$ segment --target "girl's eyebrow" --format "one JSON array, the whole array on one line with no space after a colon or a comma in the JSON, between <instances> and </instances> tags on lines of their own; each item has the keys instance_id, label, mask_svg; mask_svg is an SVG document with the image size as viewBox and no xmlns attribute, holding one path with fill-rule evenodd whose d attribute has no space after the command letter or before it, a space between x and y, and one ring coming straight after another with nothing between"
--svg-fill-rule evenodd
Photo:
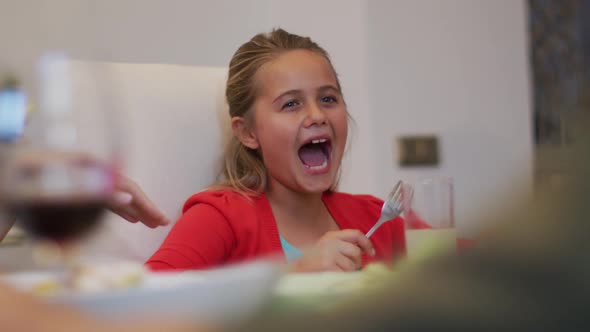
<instances>
[{"instance_id":1,"label":"girl's eyebrow","mask_svg":"<svg viewBox=\"0 0 590 332\"><path fill-rule=\"evenodd\" d=\"M321 86L318 90L321 92L325 92L331 90L337 93L340 93L340 91L336 86L332 85L323 85L325 86Z\"/></svg>"},{"instance_id":2,"label":"girl's eyebrow","mask_svg":"<svg viewBox=\"0 0 590 332\"><path fill-rule=\"evenodd\" d=\"M280 99L284 96L294 94L294 95L299 94L301 94L301 90L296 89L292 89L282 93L276 98L274 99L272 103L278 102L276 101Z\"/></svg>"},{"instance_id":3,"label":"girl's eyebrow","mask_svg":"<svg viewBox=\"0 0 590 332\"><path fill-rule=\"evenodd\" d=\"M293 89L282 93L272 101L273 104L283 97L287 95L297 95L302 93L301 90L297 89ZM340 94L340 90L335 86L330 84L329 85L325 85L318 88L318 91L322 93L328 91L332 91L337 93Z\"/></svg>"}]
</instances>

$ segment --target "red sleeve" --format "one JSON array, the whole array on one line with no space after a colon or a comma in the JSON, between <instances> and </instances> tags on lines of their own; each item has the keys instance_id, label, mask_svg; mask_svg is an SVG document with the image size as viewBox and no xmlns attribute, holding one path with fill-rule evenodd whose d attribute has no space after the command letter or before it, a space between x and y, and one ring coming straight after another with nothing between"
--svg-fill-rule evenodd
<instances>
[{"instance_id":1,"label":"red sleeve","mask_svg":"<svg viewBox=\"0 0 590 332\"><path fill-rule=\"evenodd\" d=\"M146 266L152 270L158 271L180 269L184 270L191 269L201 269L221 264L226 260L235 243L235 237L231 227L223 215L214 207L208 204L196 204L189 208L176 223L161 246L150 259L146 262Z\"/></svg>"}]
</instances>

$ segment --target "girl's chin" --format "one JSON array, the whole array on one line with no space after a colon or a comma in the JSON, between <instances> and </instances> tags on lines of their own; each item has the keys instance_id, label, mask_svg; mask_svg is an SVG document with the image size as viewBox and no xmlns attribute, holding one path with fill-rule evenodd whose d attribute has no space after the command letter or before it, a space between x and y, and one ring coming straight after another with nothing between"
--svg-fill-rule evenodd
<instances>
[{"instance_id":1,"label":"girl's chin","mask_svg":"<svg viewBox=\"0 0 590 332\"><path fill-rule=\"evenodd\" d=\"M306 179L306 181L301 181L299 186L303 192L311 194L318 194L322 193L331 189L334 183L335 182L331 180L323 181L317 181Z\"/></svg>"}]
</instances>

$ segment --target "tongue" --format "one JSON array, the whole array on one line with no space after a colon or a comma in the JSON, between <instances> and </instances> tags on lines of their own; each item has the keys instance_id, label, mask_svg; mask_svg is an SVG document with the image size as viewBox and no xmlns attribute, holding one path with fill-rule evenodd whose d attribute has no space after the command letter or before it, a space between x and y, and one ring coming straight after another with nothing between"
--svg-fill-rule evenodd
<instances>
[{"instance_id":1,"label":"tongue","mask_svg":"<svg viewBox=\"0 0 590 332\"><path fill-rule=\"evenodd\" d=\"M319 144L310 144L302 147L299 151L299 155L300 159L305 165L313 167L314 166L319 166L323 164L326 159L326 157L323 150Z\"/></svg>"}]
</instances>

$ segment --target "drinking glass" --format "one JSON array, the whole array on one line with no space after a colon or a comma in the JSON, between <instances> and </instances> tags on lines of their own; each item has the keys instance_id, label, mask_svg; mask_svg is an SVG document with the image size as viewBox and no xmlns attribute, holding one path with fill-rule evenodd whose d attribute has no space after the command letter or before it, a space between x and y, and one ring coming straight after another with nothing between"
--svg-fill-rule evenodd
<instances>
[{"instance_id":1,"label":"drinking glass","mask_svg":"<svg viewBox=\"0 0 590 332\"><path fill-rule=\"evenodd\" d=\"M115 176L118 164L117 145L119 137L114 131L112 104L108 103L107 87L98 66L76 66L62 53L45 54L40 61L40 95L38 108L32 117L23 139L5 161L0 176L0 200L22 228L35 239L47 241L61 245L72 243L96 227L114 190Z\"/></svg>"},{"instance_id":2,"label":"drinking glass","mask_svg":"<svg viewBox=\"0 0 590 332\"><path fill-rule=\"evenodd\" d=\"M422 256L428 256L435 253L446 252L456 250L456 236L454 214L453 181L451 177L432 177L421 179L409 185L413 188L413 196L405 212L404 217L406 229L406 245L409 258L416 258Z\"/></svg>"}]
</instances>

